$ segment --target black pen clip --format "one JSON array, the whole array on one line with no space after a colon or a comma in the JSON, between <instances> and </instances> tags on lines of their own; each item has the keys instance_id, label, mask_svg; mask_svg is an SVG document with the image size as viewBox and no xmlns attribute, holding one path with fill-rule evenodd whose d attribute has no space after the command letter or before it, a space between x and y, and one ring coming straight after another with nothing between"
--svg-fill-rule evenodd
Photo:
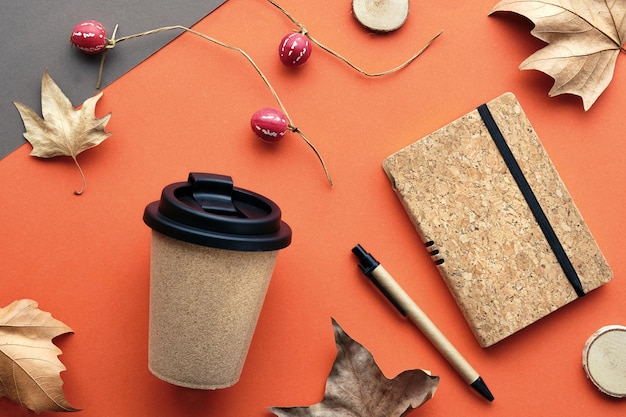
<instances>
[{"instance_id":1,"label":"black pen clip","mask_svg":"<svg viewBox=\"0 0 626 417\"><path fill-rule=\"evenodd\" d=\"M372 273L380 264L372 255L366 252L360 244L357 244L352 250L359 260L359 267L364 274L372 281L379 290L395 307L399 311L401 315L406 317L406 312L395 300L388 292L385 288L381 286Z\"/></svg>"}]
</instances>

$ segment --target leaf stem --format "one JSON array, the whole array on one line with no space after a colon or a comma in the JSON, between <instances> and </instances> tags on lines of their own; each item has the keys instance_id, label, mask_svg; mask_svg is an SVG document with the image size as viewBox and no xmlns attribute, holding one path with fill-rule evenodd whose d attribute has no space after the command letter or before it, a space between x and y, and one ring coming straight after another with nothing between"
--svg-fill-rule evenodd
<instances>
[{"instance_id":1,"label":"leaf stem","mask_svg":"<svg viewBox=\"0 0 626 417\"><path fill-rule=\"evenodd\" d=\"M82 180L82 186L80 190L78 191L74 191L75 196L76 195L81 195L84 191L86 187L86 178L82 169L79 164L75 155L71 155L72 158L80 173Z\"/></svg>"},{"instance_id":2,"label":"leaf stem","mask_svg":"<svg viewBox=\"0 0 626 417\"><path fill-rule=\"evenodd\" d=\"M279 5L273 0L266 0L271 4L281 11L288 19L298 27L300 32L308 38L319 47L342 61L349 66L363 75L370 77L378 77L390 74L400 70L406 67L421 55L443 32L442 30L429 40L424 47L423 47L415 54L407 60L399 65L389 70L373 73L368 72L360 68L351 62L346 58L320 42L311 35L304 26L285 9Z\"/></svg>"}]
</instances>

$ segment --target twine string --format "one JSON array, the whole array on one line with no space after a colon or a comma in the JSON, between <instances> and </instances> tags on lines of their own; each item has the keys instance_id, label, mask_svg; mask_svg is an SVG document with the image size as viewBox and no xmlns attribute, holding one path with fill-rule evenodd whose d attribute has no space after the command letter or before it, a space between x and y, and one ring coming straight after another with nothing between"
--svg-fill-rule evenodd
<instances>
[{"instance_id":1,"label":"twine string","mask_svg":"<svg viewBox=\"0 0 626 417\"><path fill-rule=\"evenodd\" d=\"M380 72L370 73L360 68L343 56L322 43L312 36L302 24L285 9L278 4L273 0L266 0L279 10L294 24L298 27L300 32L320 48L334 56L361 74L370 77L381 77L398 71L406 67L419 57L443 32L443 30L440 31L434 36L415 54L407 60L394 68Z\"/></svg>"},{"instance_id":2,"label":"twine string","mask_svg":"<svg viewBox=\"0 0 626 417\"><path fill-rule=\"evenodd\" d=\"M360 68L341 55L337 53L314 38L307 32L302 33L306 36L314 43L322 49L328 52L345 63L352 68L362 74L369 77L381 77L398 71L408 66L422 54L443 32L443 30L439 32L432 38L419 51L406 61L391 69L380 72L372 73L366 71Z\"/></svg>"},{"instance_id":3,"label":"twine string","mask_svg":"<svg viewBox=\"0 0 626 417\"><path fill-rule=\"evenodd\" d=\"M238 52L249 62L268 88L288 121L288 129L302 138L314 152L321 164L327 179L332 188L333 183L325 163L320 153L312 143L294 123L284 105L269 80L255 62L243 49L223 42L192 29L180 25L166 26L138 33L116 38L118 26L116 25L111 39L108 39L101 59L96 88L100 88L104 63L107 51L115 47L117 43L127 40L173 30L179 30L191 33L222 47ZM312 36L303 25L285 9L278 4L273 0L266 0L283 13L292 23L298 27L298 31L319 47L337 58L361 74L370 77L378 77L387 75L400 70L406 67L414 61L443 33L443 29L433 37L415 54L407 60L394 68L380 72L370 73L360 68L343 56L322 43Z\"/></svg>"},{"instance_id":4,"label":"twine string","mask_svg":"<svg viewBox=\"0 0 626 417\"><path fill-rule=\"evenodd\" d=\"M115 47L117 43L127 40L173 30L181 30L193 34L220 46L240 53L252 66L265 83L284 114L288 122L288 129L301 137L314 152L321 164L329 184L332 188L333 183L326 165L321 155L317 149L301 130L295 126L284 105L269 80L260 68L255 62L243 49L223 42L192 29L179 25L158 28L143 32L129 35L118 38L115 37L117 26L111 39L109 39L101 62L97 88L99 88L103 63L106 51Z\"/></svg>"},{"instance_id":5,"label":"twine string","mask_svg":"<svg viewBox=\"0 0 626 417\"><path fill-rule=\"evenodd\" d=\"M179 25L175 25L173 26L167 26L147 31L118 38L111 38L106 48L113 48L118 43L127 40L140 37L173 30L180 30L188 32L218 45L237 52L244 56L244 57L253 67L258 74L262 79L274 97L290 124L294 124L293 123L286 109L271 83L256 63L243 49L223 42L195 30Z\"/></svg>"},{"instance_id":6,"label":"twine string","mask_svg":"<svg viewBox=\"0 0 626 417\"><path fill-rule=\"evenodd\" d=\"M304 134L299 128L290 124L287 128L294 133L298 134L308 145L314 152L317 156L322 166L328 182L332 188L333 186L333 182L330 176L329 172L323 159L320 153L308 138Z\"/></svg>"}]
</instances>

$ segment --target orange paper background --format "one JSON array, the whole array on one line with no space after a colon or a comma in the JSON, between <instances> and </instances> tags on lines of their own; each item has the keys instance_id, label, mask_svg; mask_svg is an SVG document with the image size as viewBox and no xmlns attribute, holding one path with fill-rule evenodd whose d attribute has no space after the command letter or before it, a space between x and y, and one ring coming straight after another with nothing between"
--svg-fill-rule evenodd
<instances>
[{"instance_id":1,"label":"orange paper background","mask_svg":"<svg viewBox=\"0 0 626 417\"><path fill-rule=\"evenodd\" d=\"M583 344L594 331L607 324L626 324L623 239L626 180L623 109L626 105L625 59L619 56L613 81L590 111L584 112L580 99L572 96L547 97L552 80L540 72L516 70L521 61L543 45L529 34L532 24L516 15L487 16L495 1L412 1L408 22L392 35L371 35L354 21L348 1L281 2L316 38L369 72L382 71L403 62L442 28L445 32L422 57L401 72L375 80L363 76L318 48L304 67L290 71L277 58L278 41L295 27L278 10L263 0L230 0L195 26L198 31L246 50L271 81L294 121L323 154L336 185L331 190L313 153L299 137L292 134L272 147L254 138L248 119L258 108L277 105L258 75L241 55L186 33L105 89L97 108L98 115L113 114L107 129L114 134L101 145L78 156L88 180L86 191L80 198L71 194L81 183L70 159L43 160L27 156L31 148L27 143L0 162L0 199L1 307L19 298L31 298L75 331L56 340L68 371L62 373L66 397L85 416L270 416L268 406L310 405L322 399L325 381L336 353L330 317L334 317L348 334L369 349L388 378L406 369L425 368L442 378L435 397L412 415L440 416L624 415L626 403L603 396L586 379L580 363ZM515 92L614 271L614 281L489 349L478 346L390 187L380 165L386 156L506 91ZM276 201L294 232L292 244L281 252L241 379L234 387L216 391L196 391L172 386L153 377L147 369L147 348L150 229L141 221L144 208L168 183L184 181L191 170L231 175L237 186L255 191ZM490 404L470 390L414 326L397 314L359 271L350 250L357 242L372 252L483 376L497 399ZM13 417L30 413L0 398L1 415ZM134 44L128 40L109 53L122 54Z\"/></svg>"}]
</instances>

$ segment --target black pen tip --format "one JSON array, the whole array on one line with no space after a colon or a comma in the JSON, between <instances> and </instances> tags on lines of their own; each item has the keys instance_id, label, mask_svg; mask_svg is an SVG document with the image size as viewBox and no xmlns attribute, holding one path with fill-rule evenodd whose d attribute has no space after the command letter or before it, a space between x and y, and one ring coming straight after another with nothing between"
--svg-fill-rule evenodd
<instances>
[{"instance_id":1,"label":"black pen tip","mask_svg":"<svg viewBox=\"0 0 626 417\"><path fill-rule=\"evenodd\" d=\"M367 255L367 253L362 247L360 244L357 244L352 250L353 254L355 254L359 260L360 260L364 259Z\"/></svg>"},{"instance_id":2,"label":"black pen tip","mask_svg":"<svg viewBox=\"0 0 626 417\"><path fill-rule=\"evenodd\" d=\"M485 398L490 402L494 400L494 397L485 383L481 377L479 377L470 385Z\"/></svg>"}]
</instances>

